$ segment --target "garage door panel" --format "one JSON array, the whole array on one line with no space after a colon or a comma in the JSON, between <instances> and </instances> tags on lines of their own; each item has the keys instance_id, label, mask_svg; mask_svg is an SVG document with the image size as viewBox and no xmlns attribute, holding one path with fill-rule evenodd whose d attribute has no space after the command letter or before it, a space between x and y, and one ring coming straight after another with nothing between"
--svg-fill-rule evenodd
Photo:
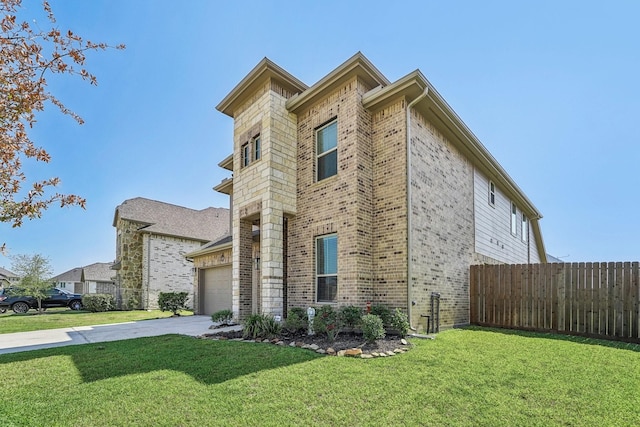
<instances>
[{"instance_id":1,"label":"garage door panel","mask_svg":"<svg viewBox=\"0 0 640 427\"><path fill-rule=\"evenodd\" d=\"M210 315L218 311L232 308L232 282L231 265L213 268L204 270L204 278L203 295L204 301L203 306L204 314Z\"/></svg>"}]
</instances>

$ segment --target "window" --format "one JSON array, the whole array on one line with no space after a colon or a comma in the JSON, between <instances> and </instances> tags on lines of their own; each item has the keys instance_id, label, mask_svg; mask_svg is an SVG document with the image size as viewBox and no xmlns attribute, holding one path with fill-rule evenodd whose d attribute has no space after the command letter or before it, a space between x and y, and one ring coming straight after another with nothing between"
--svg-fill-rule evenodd
<instances>
[{"instance_id":1,"label":"window","mask_svg":"<svg viewBox=\"0 0 640 427\"><path fill-rule=\"evenodd\" d=\"M523 212L522 217L522 241L526 243L528 240L528 232L529 230L528 225L528 221L527 217L526 217Z\"/></svg>"},{"instance_id":2,"label":"window","mask_svg":"<svg viewBox=\"0 0 640 427\"><path fill-rule=\"evenodd\" d=\"M329 235L316 238L316 280L317 302L335 302L337 299L337 235Z\"/></svg>"},{"instance_id":3,"label":"window","mask_svg":"<svg viewBox=\"0 0 640 427\"><path fill-rule=\"evenodd\" d=\"M517 235L517 209L516 205L512 201L511 206L511 232L513 235Z\"/></svg>"},{"instance_id":4,"label":"window","mask_svg":"<svg viewBox=\"0 0 640 427\"><path fill-rule=\"evenodd\" d=\"M488 197L489 204L490 206L495 207L495 184L491 181L489 181L489 199Z\"/></svg>"},{"instance_id":5,"label":"window","mask_svg":"<svg viewBox=\"0 0 640 427\"><path fill-rule=\"evenodd\" d=\"M246 143L242 145L241 150L241 166L244 167L248 166L250 162L250 150L249 143Z\"/></svg>"},{"instance_id":6,"label":"window","mask_svg":"<svg viewBox=\"0 0 640 427\"><path fill-rule=\"evenodd\" d=\"M258 136L254 137L253 140L253 160L259 160L261 156L261 142L259 134Z\"/></svg>"},{"instance_id":7,"label":"window","mask_svg":"<svg viewBox=\"0 0 640 427\"><path fill-rule=\"evenodd\" d=\"M323 126L316 131L316 136L317 172L317 181L319 181L337 174L337 121L335 121Z\"/></svg>"}]
</instances>

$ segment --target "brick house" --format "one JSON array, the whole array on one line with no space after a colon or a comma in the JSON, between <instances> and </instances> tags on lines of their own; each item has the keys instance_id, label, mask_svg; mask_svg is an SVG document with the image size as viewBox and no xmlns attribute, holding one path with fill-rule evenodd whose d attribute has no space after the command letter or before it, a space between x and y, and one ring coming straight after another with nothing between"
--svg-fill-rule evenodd
<instances>
[{"instance_id":1,"label":"brick house","mask_svg":"<svg viewBox=\"0 0 640 427\"><path fill-rule=\"evenodd\" d=\"M205 300L222 294L238 319L255 312L286 316L287 308L324 304L365 306L369 302L407 310L412 327L419 327L420 315L428 313L432 293L440 293L440 319L442 328L469 322L469 265L476 263L534 263L547 261L539 225L541 214L418 69L392 83L360 52L309 87L265 57L216 107L234 120L233 153L218 165L234 173L213 189L231 196L232 236L189 254L198 270L195 283L196 311L215 306Z\"/></svg>"},{"instance_id":2,"label":"brick house","mask_svg":"<svg viewBox=\"0 0 640 427\"><path fill-rule=\"evenodd\" d=\"M134 296L139 308L148 309L158 308L157 301L160 292L188 292L193 298L193 264L183 256L187 253L198 249L205 243L229 233L229 209L211 207L201 210L197 210L139 197L125 201L115 209L113 225L116 229L116 259L112 269L115 269L116 286Z\"/></svg>"}]
</instances>

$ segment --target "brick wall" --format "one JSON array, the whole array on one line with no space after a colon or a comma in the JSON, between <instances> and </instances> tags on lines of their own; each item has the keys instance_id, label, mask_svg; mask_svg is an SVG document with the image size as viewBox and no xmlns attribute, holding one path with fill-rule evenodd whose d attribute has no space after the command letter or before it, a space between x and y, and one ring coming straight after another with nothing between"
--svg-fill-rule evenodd
<instances>
[{"instance_id":1,"label":"brick wall","mask_svg":"<svg viewBox=\"0 0 640 427\"><path fill-rule=\"evenodd\" d=\"M337 303L341 305L362 305L373 298L372 230L373 226L373 150L371 138L371 114L362 107L361 99L363 93L370 89L357 79L353 78L330 93L316 104L298 114L297 203L297 215L289 221L288 296L288 305L304 307L316 304L315 275L315 237L326 234L338 233L338 290ZM335 176L315 182L315 129L337 117L338 151L338 172Z\"/></svg>"},{"instance_id":2,"label":"brick wall","mask_svg":"<svg viewBox=\"0 0 640 427\"><path fill-rule=\"evenodd\" d=\"M412 275L411 298L418 303L411 311L414 326L419 320L420 314L428 314L431 292L440 292L440 322L442 328L469 322L469 268L474 256L473 166L432 124L413 111L411 121L412 193L411 207L412 223L411 243L412 247Z\"/></svg>"},{"instance_id":3,"label":"brick wall","mask_svg":"<svg viewBox=\"0 0 640 427\"><path fill-rule=\"evenodd\" d=\"M373 240L374 294L373 302L406 309L407 301L407 225L406 216L407 212L406 185L406 116L405 112L406 104L402 98L394 103L374 113L372 132L374 150L373 175L373 197L374 203L373 228L374 236Z\"/></svg>"},{"instance_id":4,"label":"brick wall","mask_svg":"<svg viewBox=\"0 0 640 427\"><path fill-rule=\"evenodd\" d=\"M194 277L193 264L184 257L185 254L201 248L202 242L165 236L144 233L143 238L143 244L145 248L143 257L142 268L143 297L142 306L146 309L157 309L159 292L189 292L189 307L193 305L193 287Z\"/></svg>"}]
</instances>

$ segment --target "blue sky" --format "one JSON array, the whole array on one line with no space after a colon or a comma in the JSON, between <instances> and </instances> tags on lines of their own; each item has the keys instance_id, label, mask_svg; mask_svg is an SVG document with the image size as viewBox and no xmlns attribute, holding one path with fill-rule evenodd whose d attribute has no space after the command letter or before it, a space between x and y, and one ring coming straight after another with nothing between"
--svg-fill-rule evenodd
<instances>
[{"instance_id":1,"label":"blue sky","mask_svg":"<svg viewBox=\"0 0 640 427\"><path fill-rule=\"evenodd\" d=\"M61 177L60 191L85 196L88 208L49 209L40 220L28 221L18 230L0 223L0 240L6 242L11 254L40 253L50 258L55 274L90 263L112 261L115 256L115 229L111 226L115 207L126 199L140 196L198 209L209 206L228 207L228 198L211 189L229 174L216 165L232 151L232 119L216 111L215 106L265 55L310 86L358 51L362 51L391 82L419 68L544 215L541 225L547 251L567 261L634 261L640 259L640 229L635 220L640 207L639 179L640 143L637 123L640 116L640 3L635 1L596 2L592 1L427 1L405 2L348 1L262 1L250 2L138 0L50 0L60 28L70 29L91 40L128 45L126 50L89 54L87 67L99 78L97 88L73 78L51 79L50 90L87 122L82 126L51 108L41 116L30 137L49 150L54 160L48 164L26 163L30 177ZM39 1L25 0L26 14L39 13ZM10 260L0 256L0 266L10 267Z\"/></svg>"}]
</instances>

